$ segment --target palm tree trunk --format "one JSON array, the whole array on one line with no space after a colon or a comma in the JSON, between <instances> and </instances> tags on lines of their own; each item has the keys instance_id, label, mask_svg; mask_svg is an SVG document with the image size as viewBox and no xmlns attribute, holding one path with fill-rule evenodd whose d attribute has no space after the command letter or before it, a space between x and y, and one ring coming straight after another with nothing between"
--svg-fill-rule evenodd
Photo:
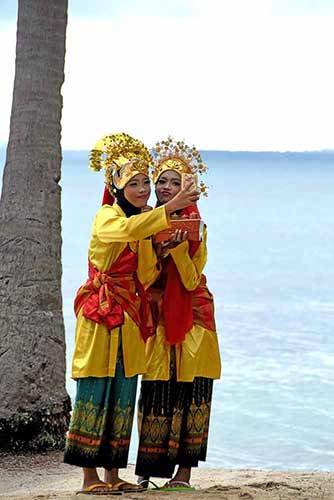
<instances>
[{"instance_id":1,"label":"palm tree trunk","mask_svg":"<svg viewBox=\"0 0 334 500\"><path fill-rule=\"evenodd\" d=\"M67 21L67 0L19 0L18 15L15 77L9 137L0 208L0 449L12 448L17 445L26 448L62 448L70 410L70 400L65 389L65 341L61 291L61 190L59 183L61 173L61 125L62 97L60 92L64 79L65 40Z\"/></svg>"}]
</instances>

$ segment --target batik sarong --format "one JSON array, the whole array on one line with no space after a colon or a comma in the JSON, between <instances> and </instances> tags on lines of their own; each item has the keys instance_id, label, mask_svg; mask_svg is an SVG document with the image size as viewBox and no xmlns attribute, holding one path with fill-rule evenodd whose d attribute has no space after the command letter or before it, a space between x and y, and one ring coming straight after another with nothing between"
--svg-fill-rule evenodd
<instances>
[{"instance_id":1,"label":"batik sarong","mask_svg":"<svg viewBox=\"0 0 334 500\"><path fill-rule=\"evenodd\" d=\"M187 467L197 467L199 460L204 461L206 457L210 413L212 396L213 380L201 377L196 377L193 382L176 382L175 351L172 348L171 377L169 381L142 381L138 415L140 436L136 468L136 474L140 476L167 477L172 477L176 465Z\"/></svg>"},{"instance_id":2,"label":"batik sarong","mask_svg":"<svg viewBox=\"0 0 334 500\"><path fill-rule=\"evenodd\" d=\"M137 383L137 375L129 378L125 378L122 357L122 350L120 345L118 353L115 377L105 377L101 378L91 377L77 379L77 393L66 443L64 462L82 467L103 467L107 469L116 468L126 468L127 464L135 403Z\"/></svg>"}]
</instances>

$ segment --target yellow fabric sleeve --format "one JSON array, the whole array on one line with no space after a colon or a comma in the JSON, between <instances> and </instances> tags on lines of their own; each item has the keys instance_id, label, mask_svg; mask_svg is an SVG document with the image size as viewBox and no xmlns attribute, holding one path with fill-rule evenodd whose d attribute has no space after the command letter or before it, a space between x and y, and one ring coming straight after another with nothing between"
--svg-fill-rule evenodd
<instances>
[{"instance_id":1,"label":"yellow fabric sleeve","mask_svg":"<svg viewBox=\"0 0 334 500\"><path fill-rule=\"evenodd\" d=\"M137 250L138 260L137 274L138 278L145 288L147 288L153 284L156 280L160 272L157 267L158 261L151 239L147 239L138 241L138 246Z\"/></svg>"},{"instance_id":2,"label":"yellow fabric sleeve","mask_svg":"<svg viewBox=\"0 0 334 500\"><path fill-rule=\"evenodd\" d=\"M206 244L207 232L205 227L203 233L202 240L194 256L191 258L188 251L189 249L189 245L188 241L184 241L174 248L169 251L176 265L182 282L185 288L189 291L195 290L199 284L201 279L201 275L207 260L207 248Z\"/></svg>"},{"instance_id":3,"label":"yellow fabric sleeve","mask_svg":"<svg viewBox=\"0 0 334 500\"><path fill-rule=\"evenodd\" d=\"M116 205L110 206L105 204L99 211L96 216L93 227L93 232L102 243L121 242L130 242L143 239L169 227L169 220L164 206L127 218L121 209Z\"/></svg>"}]
</instances>

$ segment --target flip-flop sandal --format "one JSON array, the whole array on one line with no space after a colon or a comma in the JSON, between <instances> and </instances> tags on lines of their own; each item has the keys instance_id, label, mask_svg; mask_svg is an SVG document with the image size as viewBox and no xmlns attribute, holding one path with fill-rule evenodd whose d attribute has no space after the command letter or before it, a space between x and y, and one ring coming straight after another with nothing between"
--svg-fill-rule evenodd
<instances>
[{"instance_id":1,"label":"flip-flop sandal","mask_svg":"<svg viewBox=\"0 0 334 500\"><path fill-rule=\"evenodd\" d=\"M120 493L125 492L123 493L134 492L139 493L147 490L146 488L142 487L138 488L137 485L129 483L130 482L124 481L120 481L116 483L111 483L107 484L112 488L112 491L116 491ZM129 485L129 487L125 487L123 488L124 485Z\"/></svg>"},{"instance_id":2,"label":"flip-flop sandal","mask_svg":"<svg viewBox=\"0 0 334 500\"><path fill-rule=\"evenodd\" d=\"M114 490L114 492L112 489L110 484L96 483L91 485L90 485L82 490L77 491L76 494L97 495L120 495L121 491ZM97 488L101 488L102 487L106 487L109 489L105 490L97 490Z\"/></svg>"},{"instance_id":3,"label":"flip-flop sandal","mask_svg":"<svg viewBox=\"0 0 334 500\"><path fill-rule=\"evenodd\" d=\"M196 488L191 486L188 482L180 481L170 481L160 488L158 488L162 491L192 491L196 490ZM178 485L180 486L175 486Z\"/></svg>"},{"instance_id":4,"label":"flip-flop sandal","mask_svg":"<svg viewBox=\"0 0 334 500\"><path fill-rule=\"evenodd\" d=\"M142 486L147 490L150 484L154 487L150 489L158 490L163 489L157 485L157 484L150 480L145 479L137 483Z\"/></svg>"}]
</instances>

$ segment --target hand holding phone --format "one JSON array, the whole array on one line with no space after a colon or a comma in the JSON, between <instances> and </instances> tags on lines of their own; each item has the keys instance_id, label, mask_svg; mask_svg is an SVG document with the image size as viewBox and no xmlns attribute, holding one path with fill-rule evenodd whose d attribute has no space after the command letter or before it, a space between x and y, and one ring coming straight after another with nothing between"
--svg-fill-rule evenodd
<instances>
[{"instance_id":1,"label":"hand holding phone","mask_svg":"<svg viewBox=\"0 0 334 500\"><path fill-rule=\"evenodd\" d=\"M183 190L186 184L190 184L187 190L191 192L194 191L198 191L198 182L197 175L195 174L186 173L182 173L181 178L181 187Z\"/></svg>"}]
</instances>

